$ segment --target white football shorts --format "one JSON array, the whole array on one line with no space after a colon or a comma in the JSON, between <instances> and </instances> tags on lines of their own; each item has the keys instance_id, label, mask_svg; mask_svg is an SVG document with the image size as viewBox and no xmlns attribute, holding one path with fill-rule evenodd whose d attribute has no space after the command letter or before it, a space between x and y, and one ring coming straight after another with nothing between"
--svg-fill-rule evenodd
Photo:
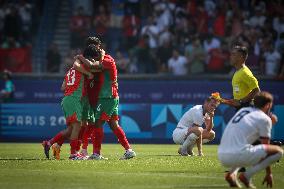
<instances>
[{"instance_id":1,"label":"white football shorts","mask_svg":"<svg viewBox=\"0 0 284 189\"><path fill-rule=\"evenodd\" d=\"M218 153L218 157L221 162L223 166L228 167L243 167L252 166L258 163L264 158L267 156L267 152L265 150L266 145L261 144L259 145L254 146L252 145L248 145L239 151L238 151L231 153Z\"/></svg>"}]
</instances>

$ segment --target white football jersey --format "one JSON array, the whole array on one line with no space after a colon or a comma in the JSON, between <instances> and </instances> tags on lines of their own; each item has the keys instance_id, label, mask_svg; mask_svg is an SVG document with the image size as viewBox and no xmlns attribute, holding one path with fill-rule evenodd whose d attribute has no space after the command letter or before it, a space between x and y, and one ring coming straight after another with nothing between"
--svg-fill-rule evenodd
<instances>
[{"instance_id":1,"label":"white football jersey","mask_svg":"<svg viewBox=\"0 0 284 189\"><path fill-rule=\"evenodd\" d=\"M193 126L193 124L195 124L201 126L204 122L204 118L202 105L196 105L190 109L183 115L178 124L177 127L182 128L188 128Z\"/></svg>"},{"instance_id":2,"label":"white football jersey","mask_svg":"<svg viewBox=\"0 0 284 189\"><path fill-rule=\"evenodd\" d=\"M220 144L218 150L219 153L233 153L240 150L244 148L248 145L253 143L261 137L266 137L270 138L271 134L272 122L269 116L259 109L252 107L247 107L239 110L232 118L229 122L223 133Z\"/></svg>"}]
</instances>

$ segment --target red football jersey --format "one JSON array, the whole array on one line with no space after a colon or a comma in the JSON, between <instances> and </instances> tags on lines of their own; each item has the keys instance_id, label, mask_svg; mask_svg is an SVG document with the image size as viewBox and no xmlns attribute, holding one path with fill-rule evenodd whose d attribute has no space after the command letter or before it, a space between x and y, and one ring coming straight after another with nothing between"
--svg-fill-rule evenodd
<instances>
[{"instance_id":1,"label":"red football jersey","mask_svg":"<svg viewBox=\"0 0 284 189\"><path fill-rule=\"evenodd\" d=\"M66 86L64 96L72 96L81 98L82 97L86 95L86 92L84 84L84 75L80 72L76 70L73 68L72 68L66 73L65 78L65 84Z\"/></svg>"}]
</instances>

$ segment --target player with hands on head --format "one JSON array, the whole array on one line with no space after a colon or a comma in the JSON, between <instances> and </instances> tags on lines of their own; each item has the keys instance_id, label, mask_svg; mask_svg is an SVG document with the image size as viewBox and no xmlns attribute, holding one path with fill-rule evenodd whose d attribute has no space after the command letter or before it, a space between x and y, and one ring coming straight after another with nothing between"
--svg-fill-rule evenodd
<instances>
[{"instance_id":1,"label":"player with hands on head","mask_svg":"<svg viewBox=\"0 0 284 189\"><path fill-rule=\"evenodd\" d=\"M181 145L178 151L179 155L186 156L193 155L193 148L196 143L198 150L198 156L203 156L202 144L210 141L215 138L215 133L212 129L214 125L213 123L214 111L218 106L220 102L215 96L212 95L204 101L203 105L196 105L187 111L182 117L178 123L176 128L173 132L172 137L173 135L173 141L177 144ZM203 122L206 128L202 128Z\"/></svg>"}]
</instances>

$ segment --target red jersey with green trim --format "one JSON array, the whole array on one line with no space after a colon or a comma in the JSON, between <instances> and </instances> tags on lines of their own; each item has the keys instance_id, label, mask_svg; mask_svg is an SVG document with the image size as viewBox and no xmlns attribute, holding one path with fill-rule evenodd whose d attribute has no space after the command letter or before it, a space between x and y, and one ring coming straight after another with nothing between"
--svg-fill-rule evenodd
<instances>
[{"instance_id":1,"label":"red jersey with green trim","mask_svg":"<svg viewBox=\"0 0 284 189\"><path fill-rule=\"evenodd\" d=\"M77 98L81 98L84 96L86 96L86 92L84 84L84 80L85 76L80 72L76 70L73 68L71 68L66 74L64 80L65 78L65 84L66 86L64 96L72 96Z\"/></svg>"},{"instance_id":2,"label":"red jersey with green trim","mask_svg":"<svg viewBox=\"0 0 284 189\"><path fill-rule=\"evenodd\" d=\"M94 86L96 91L98 91L98 98L117 98L118 96L118 91L117 74L117 70L115 62L113 58L109 55L105 55L103 60L101 64L102 64L102 67L103 71L95 75L95 84Z\"/></svg>"},{"instance_id":3,"label":"red jersey with green trim","mask_svg":"<svg viewBox=\"0 0 284 189\"><path fill-rule=\"evenodd\" d=\"M97 86L95 84L95 80L93 79L86 79L87 93L90 105L95 108L97 105L99 90ZM95 76L97 74L96 72Z\"/></svg>"}]
</instances>

